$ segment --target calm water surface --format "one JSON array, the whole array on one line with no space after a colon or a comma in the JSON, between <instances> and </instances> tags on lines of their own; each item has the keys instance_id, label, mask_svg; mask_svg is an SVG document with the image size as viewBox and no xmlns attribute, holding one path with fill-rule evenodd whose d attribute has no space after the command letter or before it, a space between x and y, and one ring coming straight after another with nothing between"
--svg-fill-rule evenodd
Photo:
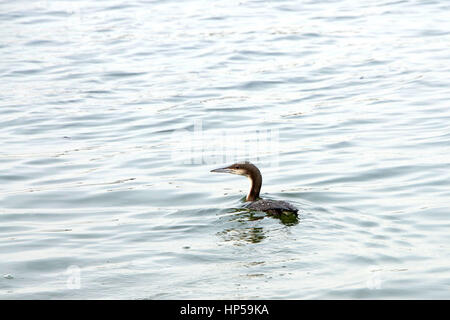
<instances>
[{"instance_id":1,"label":"calm water surface","mask_svg":"<svg viewBox=\"0 0 450 320\"><path fill-rule=\"evenodd\" d=\"M0 299L161 299L186 298L281 299L450 298L450 2L442 1L166 1L0 1ZM209 170L245 158L259 164L264 178L262 197L287 200L301 208L298 221L287 222L260 214L238 211L249 184L243 177L213 174ZM264 148L252 148L251 138L235 152L220 152L217 145L227 148L261 130L273 137ZM192 144L186 139L198 133Z\"/></svg>"}]
</instances>

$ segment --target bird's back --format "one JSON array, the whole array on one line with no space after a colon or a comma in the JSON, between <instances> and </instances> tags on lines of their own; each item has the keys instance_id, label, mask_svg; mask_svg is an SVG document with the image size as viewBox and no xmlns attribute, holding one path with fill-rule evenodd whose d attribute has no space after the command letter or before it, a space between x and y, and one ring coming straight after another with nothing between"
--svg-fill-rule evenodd
<instances>
[{"instance_id":1,"label":"bird's back","mask_svg":"<svg viewBox=\"0 0 450 320\"><path fill-rule=\"evenodd\" d=\"M268 199L262 199L246 204L245 206L247 209L267 212L274 215L280 215L285 212L289 212L297 215L298 209L289 203L288 202Z\"/></svg>"}]
</instances>

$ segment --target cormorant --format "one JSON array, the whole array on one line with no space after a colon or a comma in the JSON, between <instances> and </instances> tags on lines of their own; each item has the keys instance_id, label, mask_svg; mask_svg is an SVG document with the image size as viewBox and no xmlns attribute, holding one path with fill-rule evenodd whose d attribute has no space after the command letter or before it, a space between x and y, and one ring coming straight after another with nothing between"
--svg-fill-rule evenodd
<instances>
[{"instance_id":1,"label":"cormorant","mask_svg":"<svg viewBox=\"0 0 450 320\"><path fill-rule=\"evenodd\" d=\"M258 211L263 211L276 216L279 216L284 213L288 213L297 215L298 209L287 202L275 200L259 198L259 195L262 183L262 176L258 168L247 160L246 162L238 162L227 167L211 170L211 172L228 173L240 175L248 177L251 182L250 190L246 198L247 203L243 206L248 209Z\"/></svg>"}]
</instances>

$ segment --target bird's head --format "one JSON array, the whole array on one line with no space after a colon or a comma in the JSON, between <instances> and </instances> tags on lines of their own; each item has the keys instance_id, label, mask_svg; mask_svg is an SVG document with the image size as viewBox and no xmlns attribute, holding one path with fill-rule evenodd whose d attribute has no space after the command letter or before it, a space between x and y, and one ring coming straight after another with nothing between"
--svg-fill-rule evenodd
<instances>
[{"instance_id":1,"label":"bird's head","mask_svg":"<svg viewBox=\"0 0 450 320\"><path fill-rule=\"evenodd\" d=\"M219 168L217 169L211 170L211 172L224 173L229 173L238 175L247 176L247 177L252 176L256 173L260 173L259 172L258 168L246 160L245 162L239 162L223 168Z\"/></svg>"}]
</instances>

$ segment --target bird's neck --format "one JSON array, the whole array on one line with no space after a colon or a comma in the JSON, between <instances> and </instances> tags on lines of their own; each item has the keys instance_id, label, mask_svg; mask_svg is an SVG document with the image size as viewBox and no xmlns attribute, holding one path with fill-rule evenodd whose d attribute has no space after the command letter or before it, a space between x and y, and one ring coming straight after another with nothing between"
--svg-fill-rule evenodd
<instances>
[{"instance_id":1,"label":"bird's neck","mask_svg":"<svg viewBox=\"0 0 450 320\"><path fill-rule=\"evenodd\" d=\"M259 197L259 195L262 183L262 177L260 173L258 172L253 172L247 177L251 180L251 185L250 190L246 198L246 201L256 201Z\"/></svg>"}]
</instances>

